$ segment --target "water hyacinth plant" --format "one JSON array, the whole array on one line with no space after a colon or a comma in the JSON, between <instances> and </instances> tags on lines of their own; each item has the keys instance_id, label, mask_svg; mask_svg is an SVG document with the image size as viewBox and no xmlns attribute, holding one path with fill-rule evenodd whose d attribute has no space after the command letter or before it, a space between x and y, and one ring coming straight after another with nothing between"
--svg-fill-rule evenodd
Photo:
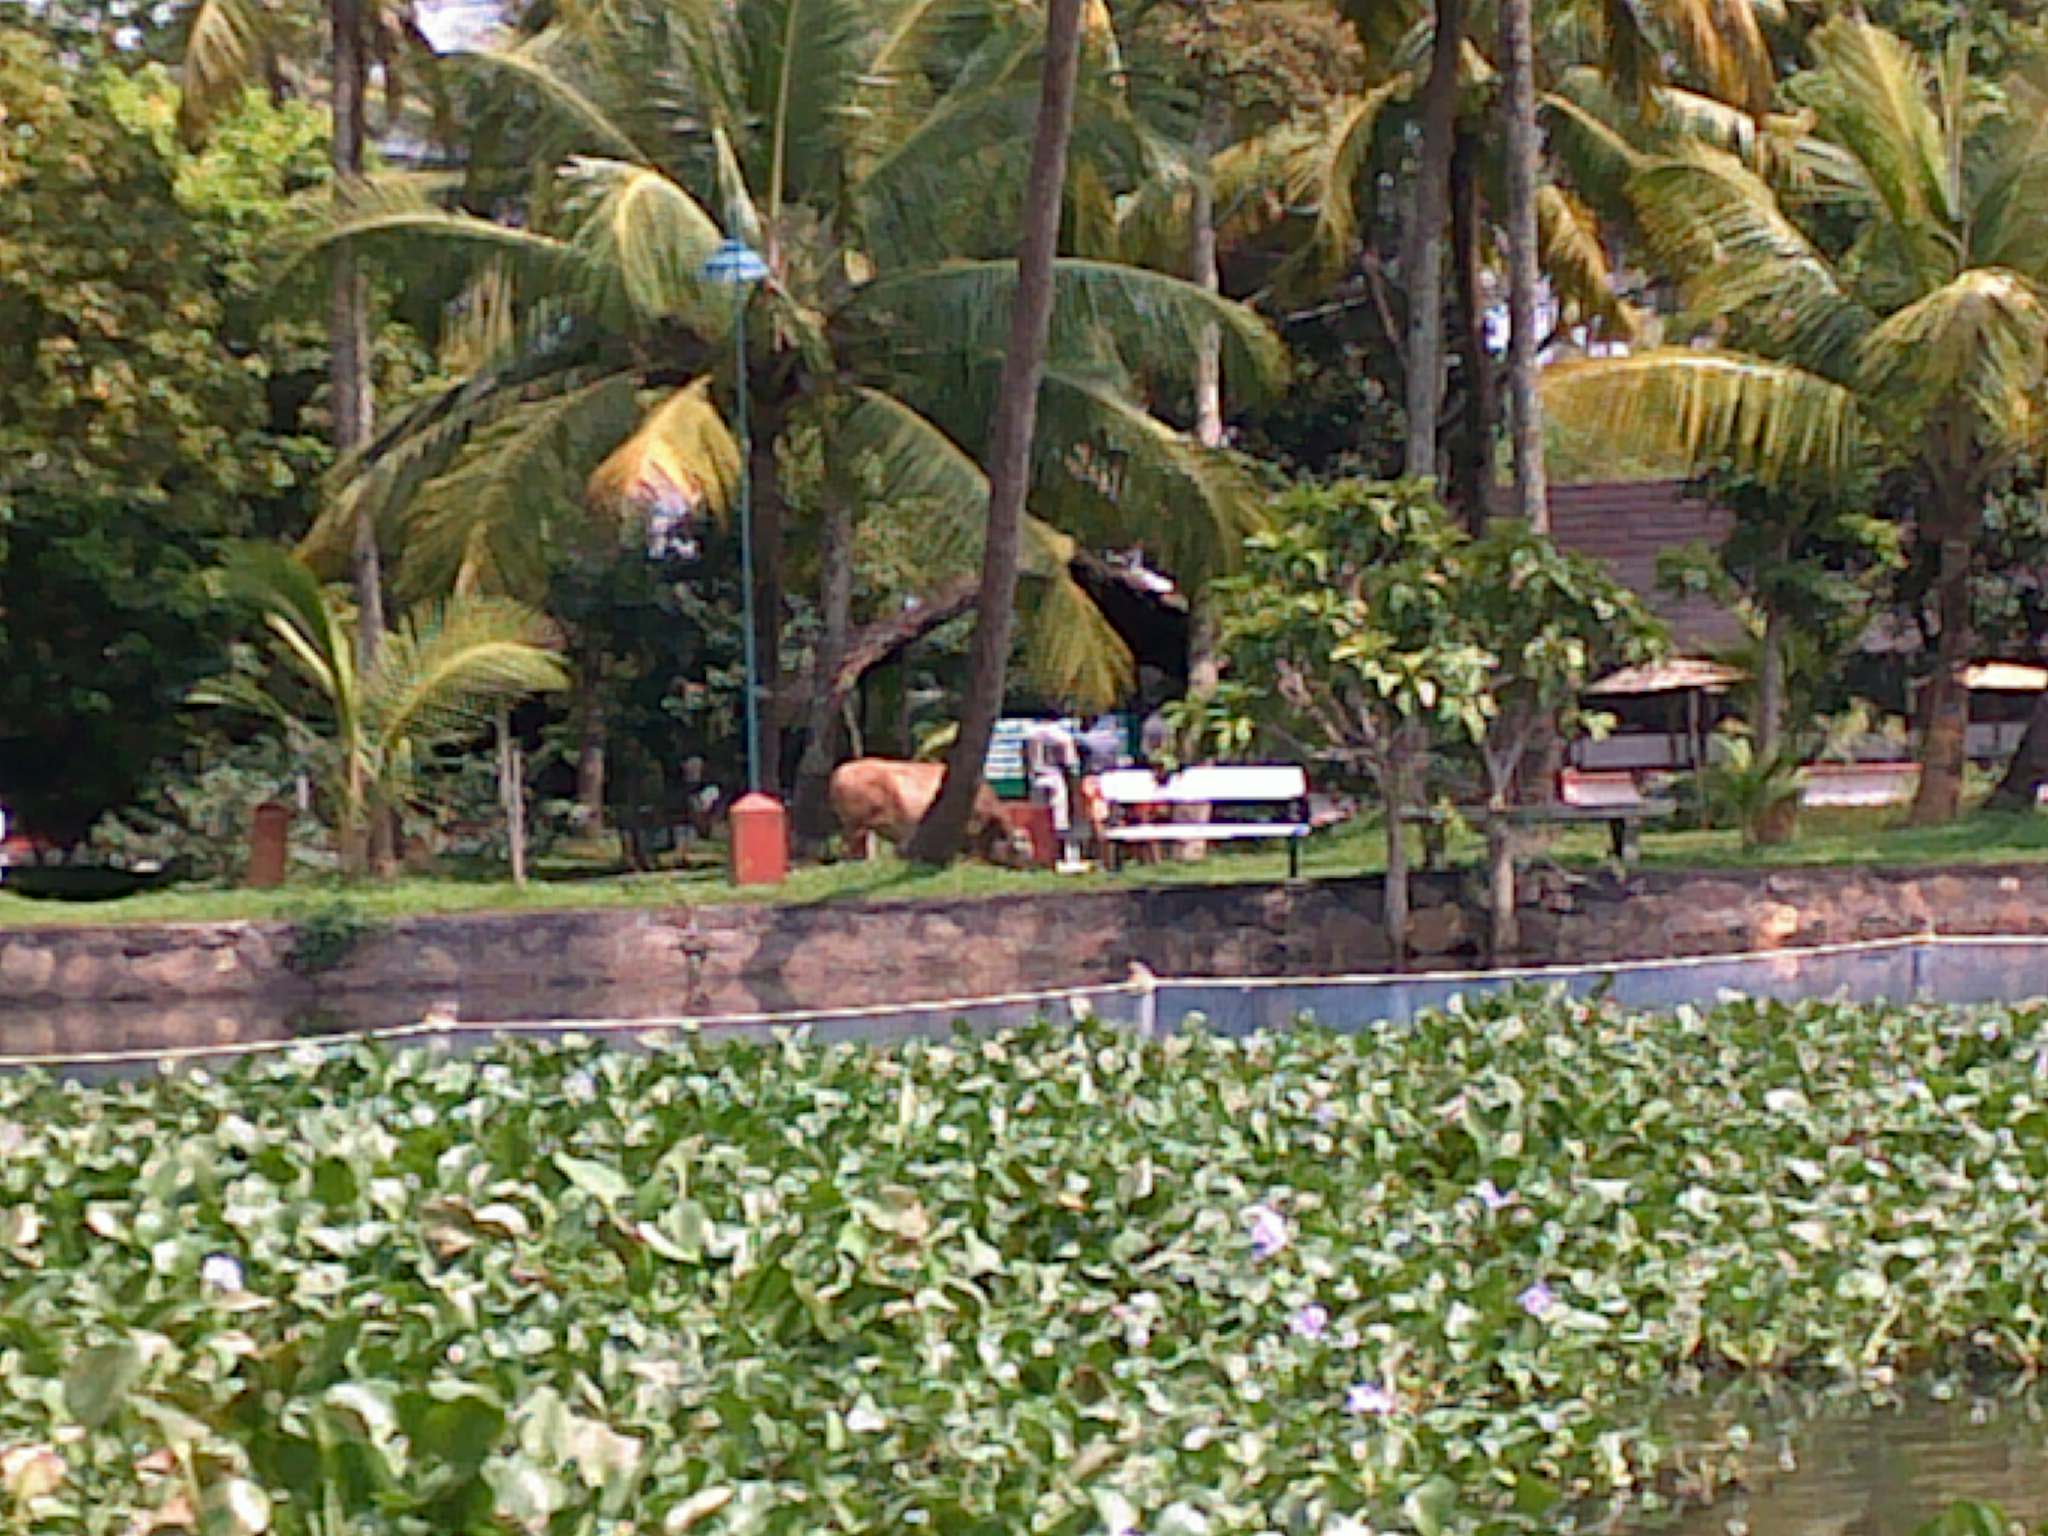
<instances>
[{"instance_id":1,"label":"water hyacinth plant","mask_svg":"<svg viewBox=\"0 0 2048 1536\"><path fill-rule=\"evenodd\" d=\"M1361 1036L1135 1039L1098 1026L883 1048L675 1042L649 1052L525 1044L467 1055L312 1048L240 1069L89 1087L21 1077L0 1082L0 1530L33 1533L185 1532L330 1536L847 1532L1257 1533L1561 1531L1713 1490L1735 1461L1663 1428L1675 1386L1747 1378L1843 1388L1968 1367L2028 1373L2048 1359L2048 1251L2037 1240L2048 1183L2048 1007L1981 1012L1742 1004L1657 1018L1524 995Z\"/></svg>"}]
</instances>

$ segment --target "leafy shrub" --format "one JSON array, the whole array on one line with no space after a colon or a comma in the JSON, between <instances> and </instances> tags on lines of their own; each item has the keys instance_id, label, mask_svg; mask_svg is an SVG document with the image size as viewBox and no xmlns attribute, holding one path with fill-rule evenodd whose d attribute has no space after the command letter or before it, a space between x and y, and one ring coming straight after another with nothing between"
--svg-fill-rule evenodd
<instances>
[{"instance_id":1,"label":"leafy shrub","mask_svg":"<svg viewBox=\"0 0 2048 1536\"><path fill-rule=\"evenodd\" d=\"M2040 1078L2048 1069L2048 1007L1979 1011L1742 1004L1660 1018L1521 996L1374 1035L1140 1039L1094 1027L889 1048L696 1042L643 1053L533 1044L466 1055L310 1047L227 1071L89 1088L18 1077L0 1083L0 1528L31 1533L166 1528L163 1511L213 1510L207 1530L457 1536L527 1532L1303 1532L1548 1532L1680 1484L1707 1493L1738 1459L1696 1439L1680 1465L1656 1409L1682 1378L1744 1371L1863 1393L1896 1368L2038 1367L2048 1358L2048 1250L2036 1240L2048 1176Z\"/></svg>"}]
</instances>

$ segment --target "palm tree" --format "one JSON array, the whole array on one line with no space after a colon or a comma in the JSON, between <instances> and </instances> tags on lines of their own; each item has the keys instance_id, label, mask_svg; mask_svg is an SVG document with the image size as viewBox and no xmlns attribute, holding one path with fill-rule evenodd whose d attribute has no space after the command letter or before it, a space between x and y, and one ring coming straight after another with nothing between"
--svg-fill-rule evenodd
<instances>
[{"instance_id":1,"label":"palm tree","mask_svg":"<svg viewBox=\"0 0 2048 1536\"><path fill-rule=\"evenodd\" d=\"M330 161L338 193L363 177L368 136L368 93L373 62L383 65L388 108L397 112L402 59L431 59L434 51L419 31L410 0L326 0L325 17L329 34ZM280 90L289 72L288 53L296 41L293 24L307 18L270 10L252 0L199 0L189 29L183 63L180 125L188 140L202 138L221 114L255 84ZM329 329L332 438L339 455L358 453L372 436L374 416L367 285L353 250L337 249L329 254ZM373 656L385 626L380 552L373 522L359 517L350 532L350 564L360 620L358 636L366 666Z\"/></svg>"},{"instance_id":2,"label":"palm tree","mask_svg":"<svg viewBox=\"0 0 2048 1536\"><path fill-rule=\"evenodd\" d=\"M1012 308L1010 337L996 399L990 450L990 486L979 602L959 727L938 795L905 850L912 859L926 863L948 863L961 851L972 806L983 789L983 768L1003 701L1011 641L1023 511L1030 484L1029 468L1053 309L1053 270L1059 237L1078 61L1082 0L1049 0L1041 91L1017 260L1017 292Z\"/></svg>"},{"instance_id":3,"label":"palm tree","mask_svg":"<svg viewBox=\"0 0 2048 1536\"><path fill-rule=\"evenodd\" d=\"M905 3L879 11L847 0L755 0L744 7L677 8L645 0L562 6L552 27L478 61L517 91L536 188L517 225L449 207L433 186L401 177L365 184L329 238L352 243L407 236L466 243L509 265L521 300L514 337L460 386L392 423L359 459L351 495L386 516L440 476L516 494L534 452L595 465L592 502L628 514L659 497L714 510L720 501L714 452L737 381L730 369L731 308L698 276L703 259L728 232L761 249L771 269L749 326L754 498L766 672L778 678L783 443L798 429L817 435L829 464L867 466L858 479L869 502L931 507L933 569L952 571L978 555L989 488L982 470L1017 270L990 230L1023 196L1016 118L1030 103L1043 40L1035 18L1007 7ZM1173 553L1234 549L1257 509L1247 472L1150 414L1150 393L1186 385L1198 335L1214 326L1234 374L1250 384L1272 373L1278 342L1250 313L1188 282L1106 260L1067 258L1053 268L1060 302L1051 335L1022 555L1036 674L1055 692L1100 703L1126 685L1131 659L1070 574L1077 542L1146 539ZM1105 66L1083 74L1075 142L1100 155L1130 135L1127 109ZM330 519L321 541L338 552L341 529Z\"/></svg>"},{"instance_id":4,"label":"palm tree","mask_svg":"<svg viewBox=\"0 0 2048 1536\"><path fill-rule=\"evenodd\" d=\"M467 744L489 726L497 709L527 695L566 686L567 675L555 654L553 625L534 610L502 598L459 596L403 615L367 668L360 662L356 617L300 559L269 545L239 550L223 568L223 592L261 611L270 642L269 665L260 672L234 672L195 691L193 702L241 709L273 721L296 747L323 767L344 868L359 874L370 862L368 832L378 819L394 815L415 798L419 771L439 749Z\"/></svg>"},{"instance_id":5,"label":"palm tree","mask_svg":"<svg viewBox=\"0 0 2048 1536\"><path fill-rule=\"evenodd\" d=\"M1604 0L1555 0L1538 11L1532 0L1498 0L1501 58L1491 63L1470 38L1484 8L1461 0L1354 0L1349 9L1382 50L1417 56L1417 34L1429 37L1429 64L1419 95L1420 125L1401 260L1407 305L1403 336L1407 475L1436 476L1446 356L1441 253L1448 221L1461 259L1459 293L1474 388L1478 383L1476 284L1470 281L1479 243L1471 231L1474 178L1454 187L1459 140L1507 142L1507 249L1511 287L1523 295L1514 307L1528 312L1526 355L1509 373L1524 380L1527 405L1517 429L1518 504L1525 515L1541 501L1540 420L1533 389L1535 294L1539 261L1609 319L1621 319L1619 307L1599 293L1607 274L1583 201L1542 184L1542 154L1537 128L1538 72L1546 57L1554 74L1573 64L1592 64L1648 115L1683 80L1742 115L1762 111L1772 86L1771 56L1757 0L1654 0L1637 6ZM1482 114L1495 81L1503 88L1507 132L1500 135ZM1481 408L1472 458L1485 462L1489 411ZM1540 24L1548 47L1539 55L1535 37Z\"/></svg>"},{"instance_id":6,"label":"palm tree","mask_svg":"<svg viewBox=\"0 0 2048 1536\"><path fill-rule=\"evenodd\" d=\"M1889 32L1846 18L1827 24L1810 39L1818 69L1801 80L1800 102L1812 115L1812 136L1796 145L1776 182L1724 150L1696 146L1639 159L1628 186L1651 251L1683 286L1690 330L1718 346L1676 346L1551 370L1546 400L1571 423L1774 477L1845 485L1853 475L1899 470L1915 481L1914 533L1934 561L1935 657L1921 715L1921 782L1912 817L1921 824L1951 820L1959 809L1968 705L1961 672L1971 653L1971 567L1987 497L2036 443L2048 392L2048 241L2048 183L2040 153L2048 100L2028 78L2008 79L1996 105L1973 95L1962 48L1930 67Z\"/></svg>"}]
</instances>

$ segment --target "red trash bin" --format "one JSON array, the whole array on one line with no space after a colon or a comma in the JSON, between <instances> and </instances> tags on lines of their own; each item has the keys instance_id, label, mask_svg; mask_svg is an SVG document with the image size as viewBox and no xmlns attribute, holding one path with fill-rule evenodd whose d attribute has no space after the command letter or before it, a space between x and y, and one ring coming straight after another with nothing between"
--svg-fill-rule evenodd
<instances>
[{"instance_id":1,"label":"red trash bin","mask_svg":"<svg viewBox=\"0 0 2048 1536\"><path fill-rule=\"evenodd\" d=\"M738 886L781 885L787 877L789 848L786 811L780 800L759 791L747 793L734 803L729 813L732 882Z\"/></svg>"},{"instance_id":2,"label":"red trash bin","mask_svg":"<svg viewBox=\"0 0 2048 1536\"><path fill-rule=\"evenodd\" d=\"M287 873L289 828L294 808L288 803L272 801L258 805L252 812L248 863L245 874L245 886L254 889L271 889L283 885Z\"/></svg>"}]
</instances>

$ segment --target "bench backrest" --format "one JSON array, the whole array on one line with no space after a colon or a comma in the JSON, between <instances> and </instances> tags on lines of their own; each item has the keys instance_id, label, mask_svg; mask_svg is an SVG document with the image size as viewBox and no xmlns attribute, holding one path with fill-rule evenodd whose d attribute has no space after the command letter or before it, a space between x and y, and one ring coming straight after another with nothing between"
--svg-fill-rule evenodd
<instances>
[{"instance_id":1,"label":"bench backrest","mask_svg":"<svg viewBox=\"0 0 2048 1536\"><path fill-rule=\"evenodd\" d=\"M1107 805L1273 803L1303 800L1308 792L1306 770L1294 765L1210 765L1185 768L1161 780L1144 768L1110 770L1099 776L1101 797Z\"/></svg>"},{"instance_id":2,"label":"bench backrest","mask_svg":"<svg viewBox=\"0 0 2048 1536\"><path fill-rule=\"evenodd\" d=\"M1598 809L1624 809L1637 807L1646 803L1631 775L1624 773L1598 773L1566 772L1560 779L1560 799L1568 806Z\"/></svg>"}]
</instances>

